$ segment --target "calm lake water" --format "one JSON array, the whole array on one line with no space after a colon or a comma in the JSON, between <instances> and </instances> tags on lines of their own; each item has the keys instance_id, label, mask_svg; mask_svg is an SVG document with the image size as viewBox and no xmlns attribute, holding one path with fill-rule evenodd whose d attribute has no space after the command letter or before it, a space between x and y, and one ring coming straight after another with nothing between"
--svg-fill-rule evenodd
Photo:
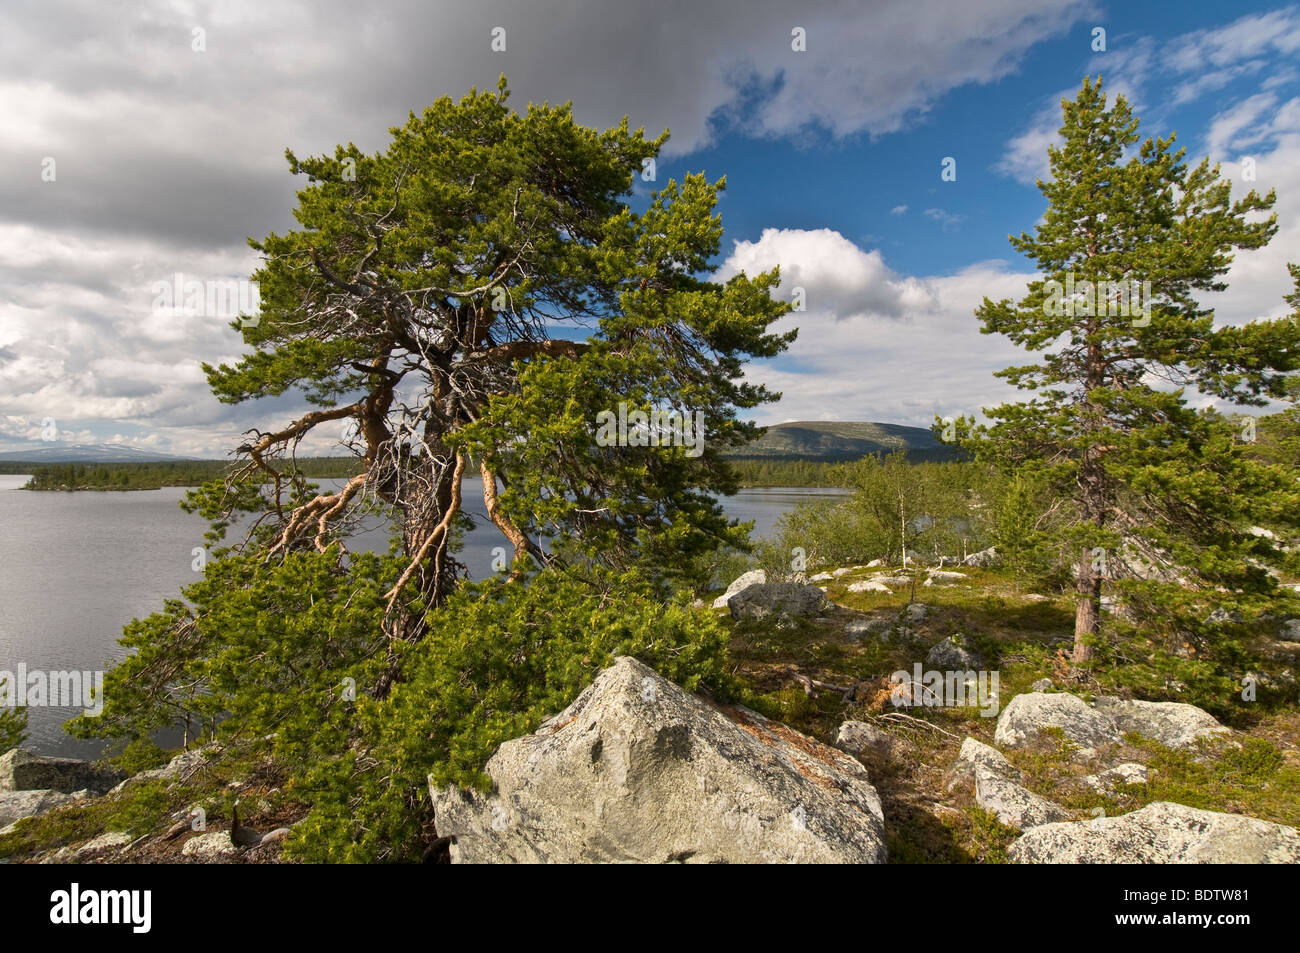
<instances>
[{"instance_id":1,"label":"calm lake water","mask_svg":"<svg viewBox=\"0 0 1300 953\"><path fill-rule=\"evenodd\" d=\"M177 596L179 588L195 580L193 548L204 546L205 521L178 508L186 489L173 487L154 491L29 492L18 490L29 478L19 475L0 475L0 671L15 671L21 662L31 671L93 671L105 669L126 654L117 642L124 624L160 609L163 599ZM745 490L722 501L730 518L755 521L755 536L770 534L780 516L801 501L843 494L838 489L766 488ZM61 724L78 712L69 708L29 707L29 746L44 753L75 757L97 757L104 742L75 740L62 733ZM490 574L494 548L505 542L485 516L479 480L467 480L462 494L479 527L467 535L460 557L475 579ZM386 549L387 531L376 519L352 547Z\"/></svg>"}]
</instances>

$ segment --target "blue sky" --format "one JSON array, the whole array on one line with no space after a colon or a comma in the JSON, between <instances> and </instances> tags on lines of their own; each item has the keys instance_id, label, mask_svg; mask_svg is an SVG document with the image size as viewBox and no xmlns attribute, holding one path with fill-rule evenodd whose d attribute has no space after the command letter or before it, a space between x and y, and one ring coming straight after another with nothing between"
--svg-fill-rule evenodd
<instances>
[{"instance_id":1,"label":"blue sky","mask_svg":"<svg viewBox=\"0 0 1300 953\"><path fill-rule=\"evenodd\" d=\"M1210 125L1225 106L1259 93L1264 78L1280 79L1273 92L1281 103L1300 93L1300 52L1269 51L1240 62L1261 64L1231 79L1212 93L1174 104L1176 95L1196 74L1150 63L1170 38L1260 20L1259 13L1283 13L1290 24L1297 22L1294 5L1191 2L1183 4L1113 4L1103 16L1083 18L1061 36L1036 44L1009 75L990 84L969 84L938 98L926 112L910 117L904 129L875 137L866 132L839 138L816 128L791 139L757 139L720 121L717 144L663 164L662 173L678 177L686 170L728 176L728 194L723 210L728 240L757 240L765 228L806 229L831 228L862 247L880 248L891 268L906 274L947 274L991 257L1029 267L1007 242L1007 234L1030 230L1046 206L1029 177L1011 175L1004 166L1008 143L1036 125L1041 113L1050 113L1049 128L1060 126L1059 94L1076 90L1084 75L1101 76L1130 96L1142 119L1144 134L1165 135L1174 130L1193 161L1207 154ZM957 182L940 182L940 160L947 155L958 159ZM1091 51L1093 26L1107 29L1107 52ZM1172 29L1170 10L1177 10L1177 27Z\"/></svg>"},{"instance_id":2,"label":"blue sky","mask_svg":"<svg viewBox=\"0 0 1300 953\"><path fill-rule=\"evenodd\" d=\"M358 25L344 2L143 2L108 11L95 4L53 1L38 8L7 5L0 13L0 354L0 450L33 445L50 419L65 442L111 441L180 454L223 455L247 427L287 423L302 404L291 395L230 409L209 396L197 363L236 359L243 347L223 318L151 306L153 284L174 274L217 280L246 277L255 262L242 239L288 226L295 182L284 170L283 149L311 155L346 140L377 150L409 110L509 75L515 103L572 100L578 121L603 127L625 114L652 133L673 129L657 182L694 170L727 177L720 275L780 264L785 282L807 289L808 311L785 319L801 336L788 353L749 371L785 395L756 419L868 419L927 426L935 414L971 413L1014 396L991 372L1021 359L1006 342L980 334L972 310L982 298L1016 296L1032 275L1006 236L1032 227L1046 206L1032 179L1046 171L1046 148L1060 122L1059 103L1089 73L1130 98L1150 135L1177 131L1193 162L1208 153L1243 193L1241 158L1255 160L1259 190L1278 190L1279 234L1267 249L1239 257L1228 277L1230 290L1207 301L1223 323L1283 315L1287 260L1300 260L1300 6L1283 4L1101 3L1084 0L830 0L813 4L667 1L615 10L595 0L525 3L378 2ZM490 50L488 32L498 24L509 31L505 53ZM957 181L940 181L940 161L956 158ZM41 162L57 158L57 182L41 181ZM806 29L806 53L789 48L794 27ZM1091 50L1097 26L1106 30L1106 51ZM311 451L338 451L324 438Z\"/></svg>"}]
</instances>

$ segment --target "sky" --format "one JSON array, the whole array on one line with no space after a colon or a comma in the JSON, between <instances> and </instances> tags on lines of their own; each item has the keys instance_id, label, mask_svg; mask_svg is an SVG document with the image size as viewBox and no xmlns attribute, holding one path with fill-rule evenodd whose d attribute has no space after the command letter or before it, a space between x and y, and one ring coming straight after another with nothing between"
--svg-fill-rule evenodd
<instances>
[{"instance_id":1,"label":"sky","mask_svg":"<svg viewBox=\"0 0 1300 953\"><path fill-rule=\"evenodd\" d=\"M992 375L1025 357L1001 337L982 335L973 311L984 298L1020 297L1034 269L1006 240L1037 223L1047 204L1035 186L1060 123L1060 104L1090 74L1131 101L1147 136L1176 134L1192 162L1208 155L1233 183L1234 196L1276 188L1279 232L1267 248L1239 254L1228 274L1229 291L1202 298L1222 325L1285 315L1289 261L1300 261L1300 6L1265 3L1105 3L1076 0L893 0L813 3L697 0L614 5L594 0L375 2L25 2L9 0L0 9L0 451L42 446L42 435L73 443L107 442L189 456L225 456L247 428L283 426L305 407L293 393L230 407L210 396L199 364L235 361L245 350L228 317L159 298L176 279L213 282L245 280L257 263L245 239L291 228L297 179L286 171L285 147L304 157L351 141L370 153L386 147L388 130L436 99L509 80L512 104L571 101L578 122L604 128L620 121L672 134L652 183L638 183L635 201L685 171L727 178L718 277L781 266L781 297L805 289L805 309L782 320L801 333L786 353L747 372L784 396L753 415L763 425L790 420L872 420L920 426L1022 397ZM324 436L308 452L340 451ZM955 180L941 177L945 159L955 159ZM504 29L505 50L492 49L496 28Z\"/></svg>"}]
</instances>

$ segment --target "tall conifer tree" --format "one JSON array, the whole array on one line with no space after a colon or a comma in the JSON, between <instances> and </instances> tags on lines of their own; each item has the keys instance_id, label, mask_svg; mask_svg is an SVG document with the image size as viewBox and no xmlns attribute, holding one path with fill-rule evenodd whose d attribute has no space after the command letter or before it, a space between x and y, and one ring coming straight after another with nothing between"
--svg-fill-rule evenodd
<instances>
[{"instance_id":1,"label":"tall conifer tree","mask_svg":"<svg viewBox=\"0 0 1300 953\"><path fill-rule=\"evenodd\" d=\"M1269 539L1248 533L1249 526L1294 524L1300 498L1281 468L1260 465L1242 451L1250 436L1224 415L1191 408L1185 388L1237 405L1261 405L1286 393L1286 374L1298 367L1300 333L1291 319L1220 327L1196 295L1220 290L1235 249L1262 248L1276 232L1273 193L1231 198L1231 185L1207 159L1190 168L1173 137L1139 140L1137 119L1122 95L1109 104L1101 80L1085 79L1076 99L1063 101L1062 144L1049 149L1051 178L1037 183L1050 204L1034 233L1011 237L1011 244L1036 264L1040 275L1020 302L985 300L976 312L984 333L1000 333L1041 358L997 373L1034 397L986 411L995 423L977 430L970 445L984 457L1042 472L1070 508L1069 546L1077 591L1074 661L1087 663L1101 631L1103 586L1111 586L1122 607L1115 623L1183 653L1202 651L1225 626L1258 616L1277 589L1267 569L1286 557Z\"/></svg>"}]
</instances>

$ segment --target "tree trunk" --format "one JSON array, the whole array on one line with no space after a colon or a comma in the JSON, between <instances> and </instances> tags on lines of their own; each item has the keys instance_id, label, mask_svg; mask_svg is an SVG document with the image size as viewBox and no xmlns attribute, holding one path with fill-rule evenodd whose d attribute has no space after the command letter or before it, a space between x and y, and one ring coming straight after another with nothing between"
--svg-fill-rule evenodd
<instances>
[{"instance_id":1,"label":"tree trunk","mask_svg":"<svg viewBox=\"0 0 1300 953\"><path fill-rule=\"evenodd\" d=\"M448 452L446 462L432 463L421 473L428 481L406 497L403 515L403 547L406 558L415 558L436 528L452 510L459 508L459 488L456 484L455 454ZM457 564L449 552L451 532L442 533L426 550L416 572L415 579L419 591L430 608L441 604L457 586Z\"/></svg>"},{"instance_id":2,"label":"tree trunk","mask_svg":"<svg viewBox=\"0 0 1300 953\"><path fill-rule=\"evenodd\" d=\"M1104 366L1100 350L1094 343L1088 346L1088 368L1087 385L1089 392L1084 410L1083 423L1091 441L1084 448L1078 476L1083 517L1101 530L1105 525L1107 502L1106 476L1101 459L1102 410L1092 403L1091 391L1104 383ZM1099 634L1103 574L1095 568L1094 554L1085 548L1077 565L1076 580L1077 597L1075 635L1073 658L1075 664L1086 664L1092 657L1092 647L1085 641ZM1095 333L1095 326L1090 325L1090 332Z\"/></svg>"},{"instance_id":3,"label":"tree trunk","mask_svg":"<svg viewBox=\"0 0 1300 953\"><path fill-rule=\"evenodd\" d=\"M459 565L450 553L451 522L460 506L459 478L463 471L464 460L451 453L448 458L436 461L432 459L406 478L424 480L402 496L402 529L404 555L413 562L390 594L390 605L383 625L389 641L389 664L376 685L375 696L386 697L397 674L396 657L393 646L396 641L416 642L426 633L425 611L443 603L457 586ZM408 583L415 583L424 609L414 611L402 603L400 592Z\"/></svg>"},{"instance_id":4,"label":"tree trunk","mask_svg":"<svg viewBox=\"0 0 1300 953\"><path fill-rule=\"evenodd\" d=\"M1074 664L1084 664L1091 660L1092 648L1086 640L1098 633L1100 624L1100 611L1102 587L1102 577L1093 567L1093 559L1090 551L1084 550L1077 565L1076 582L1077 596L1075 634L1073 657Z\"/></svg>"}]
</instances>

